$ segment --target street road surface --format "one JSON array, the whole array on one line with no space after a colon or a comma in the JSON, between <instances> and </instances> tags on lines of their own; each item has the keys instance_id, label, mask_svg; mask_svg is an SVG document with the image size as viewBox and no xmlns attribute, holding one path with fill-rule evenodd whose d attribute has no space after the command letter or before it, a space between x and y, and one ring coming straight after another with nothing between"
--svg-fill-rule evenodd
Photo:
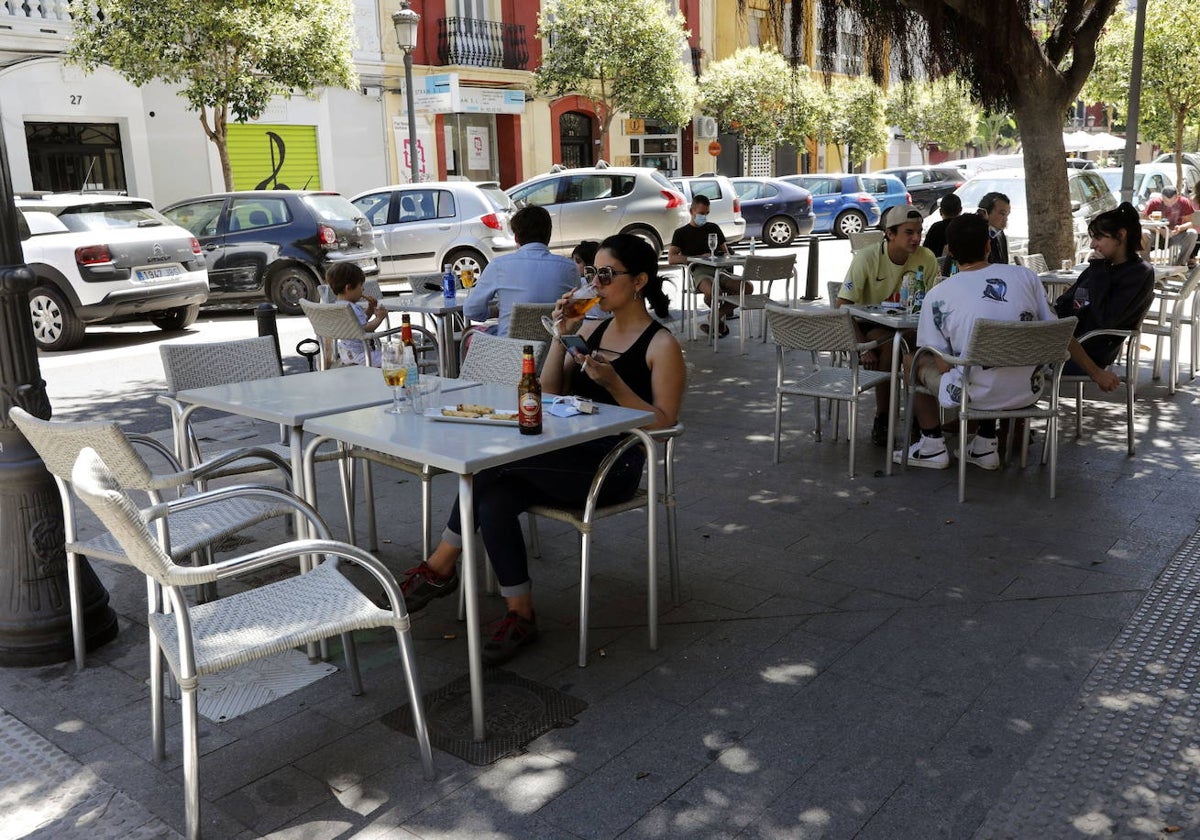
<instances>
[{"instance_id":1,"label":"street road surface","mask_svg":"<svg viewBox=\"0 0 1200 840\"><path fill-rule=\"evenodd\" d=\"M133 432L154 432L169 427L167 410L154 402L165 387L158 347L166 342L215 342L257 336L257 324L252 306L241 308L223 306L203 310L197 322L187 330L167 334L145 321L88 327L82 347L74 351L53 353L39 352L39 362L55 417L66 419L117 419ZM312 335L307 318L280 316L277 322L285 368L288 373L306 371L306 361L295 352L297 342ZM820 274L817 293L824 298L826 280L842 280L850 257L848 242L822 235L819 246ZM758 251L772 256L795 252L803 289L808 257L807 245L771 249L759 247ZM676 310L680 301L671 301Z\"/></svg>"}]
</instances>

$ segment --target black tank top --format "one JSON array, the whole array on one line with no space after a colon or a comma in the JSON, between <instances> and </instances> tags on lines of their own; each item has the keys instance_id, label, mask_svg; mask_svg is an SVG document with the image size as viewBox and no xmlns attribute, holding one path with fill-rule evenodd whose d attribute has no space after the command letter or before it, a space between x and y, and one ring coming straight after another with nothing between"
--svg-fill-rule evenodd
<instances>
[{"instance_id":1,"label":"black tank top","mask_svg":"<svg viewBox=\"0 0 1200 840\"><path fill-rule=\"evenodd\" d=\"M649 345L655 334L665 327L653 319L630 347L611 361L614 370L636 395L648 403L654 403L650 369L646 361ZM594 402L615 405L616 401L609 392L591 379L585 372L578 371L572 381L572 391L574 395L590 399ZM586 340L589 347L593 352L600 349L601 341L612 320L604 320Z\"/></svg>"}]
</instances>

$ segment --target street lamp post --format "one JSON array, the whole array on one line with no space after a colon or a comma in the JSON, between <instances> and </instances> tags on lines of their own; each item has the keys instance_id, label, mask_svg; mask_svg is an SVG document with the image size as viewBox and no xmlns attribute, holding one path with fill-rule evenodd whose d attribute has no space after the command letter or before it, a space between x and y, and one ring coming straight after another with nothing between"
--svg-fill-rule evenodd
<instances>
[{"instance_id":1,"label":"street lamp post","mask_svg":"<svg viewBox=\"0 0 1200 840\"><path fill-rule=\"evenodd\" d=\"M34 286L34 275L23 263L16 211L4 138L0 131L0 666L35 666L70 660L73 652L62 507L54 481L40 458L11 420L10 409L17 405L39 418L50 419L51 409L39 368L27 295ZM85 642L88 648L102 645L117 635L116 615L108 605L108 594L85 560L78 564Z\"/></svg>"},{"instance_id":2,"label":"street lamp post","mask_svg":"<svg viewBox=\"0 0 1200 840\"><path fill-rule=\"evenodd\" d=\"M401 8L392 17L398 44L404 54L405 78L410 168L411 181L416 184L419 180L418 149L416 135L416 122L413 83L413 52L416 48L420 15L410 8L409 0L401 0Z\"/></svg>"}]
</instances>

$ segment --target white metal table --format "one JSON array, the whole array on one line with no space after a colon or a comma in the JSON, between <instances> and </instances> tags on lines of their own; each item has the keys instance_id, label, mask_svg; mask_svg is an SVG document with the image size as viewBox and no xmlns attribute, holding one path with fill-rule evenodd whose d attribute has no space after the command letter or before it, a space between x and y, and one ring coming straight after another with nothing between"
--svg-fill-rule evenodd
<instances>
[{"instance_id":1,"label":"white metal table","mask_svg":"<svg viewBox=\"0 0 1200 840\"><path fill-rule=\"evenodd\" d=\"M683 281L685 300L690 301L684 308L687 321L687 340L695 340L696 334L695 317L698 313L698 301L700 296L695 287L692 275L692 267L698 265L710 267L718 270L725 269L731 272L734 267L746 265L746 255L734 254L711 257L706 254L695 256L689 256ZM719 336L711 334L710 339L715 342ZM715 298L718 291L714 288L713 293ZM715 330L715 326L710 326L710 330Z\"/></svg>"},{"instance_id":2,"label":"white metal table","mask_svg":"<svg viewBox=\"0 0 1200 840\"><path fill-rule=\"evenodd\" d=\"M888 430L888 442L885 460L885 474L890 476L893 472L892 449L895 444L895 429L900 381L901 359L901 348L903 340L903 332L916 329L919 323L919 313L908 313L901 309L887 309L878 305L849 305L845 307L856 318L892 329L891 385L889 391Z\"/></svg>"},{"instance_id":3,"label":"white metal table","mask_svg":"<svg viewBox=\"0 0 1200 840\"><path fill-rule=\"evenodd\" d=\"M322 416L307 423L307 430L313 437L304 454L305 473L313 471L313 456L324 439L333 439L435 467L459 475L460 522L464 537L461 570L466 602L469 668L472 702L473 735L476 740L484 740L481 645L477 600L475 533L473 502L473 476L481 471L609 435L632 432L641 437L650 459L656 456L653 440L639 428L654 420L654 413L602 404L596 414L563 418L545 414L542 435L521 435L517 427L445 422L409 414L392 416L378 406ZM516 388L483 384L462 393L463 399L500 408L516 405ZM657 469L649 469L648 473L649 541L653 553L656 542ZM655 577L651 574L649 582L651 644L656 647L657 601ZM652 557L651 568L656 567L656 557Z\"/></svg>"},{"instance_id":4,"label":"white metal table","mask_svg":"<svg viewBox=\"0 0 1200 840\"><path fill-rule=\"evenodd\" d=\"M452 303L439 292L431 292L407 294L384 300L390 312L400 312L417 313L434 316L435 322L435 332L438 342L439 364L439 373L445 378L455 378L458 374L458 345L456 340L454 327L455 317L461 315L469 290L459 290Z\"/></svg>"}]
</instances>

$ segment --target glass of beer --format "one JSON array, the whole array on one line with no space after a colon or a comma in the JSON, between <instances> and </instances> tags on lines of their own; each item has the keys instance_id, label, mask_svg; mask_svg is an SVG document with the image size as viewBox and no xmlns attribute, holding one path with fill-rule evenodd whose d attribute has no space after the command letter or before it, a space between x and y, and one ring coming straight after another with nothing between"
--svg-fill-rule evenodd
<instances>
[{"instance_id":1,"label":"glass of beer","mask_svg":"<svg viewBox=\"0 0 1200 840\"><path fill-rule=\"evenodd\" d=\"M393 398L392 404L386 411L393 414L404 414L402 403L407 371L405 352L412 352L401 342L387 341L382 344L381 355L381 370L386 385L392 388Z\"/></svg>"},{"instance_id":2,"label":"glass of beer","mask_svg":"<svg viewBox=\"0 0 1200 840\"><path fill-rule=\"evenodd\" d=\"M599 296L589 279L585 277L562 309L562 320L573 320L581 318L599 301ZM561 321L555 321L549 316L543 316L541 320L544 327L554 337L561 335L560 328Z\"/></svg>"}]
</instances>

